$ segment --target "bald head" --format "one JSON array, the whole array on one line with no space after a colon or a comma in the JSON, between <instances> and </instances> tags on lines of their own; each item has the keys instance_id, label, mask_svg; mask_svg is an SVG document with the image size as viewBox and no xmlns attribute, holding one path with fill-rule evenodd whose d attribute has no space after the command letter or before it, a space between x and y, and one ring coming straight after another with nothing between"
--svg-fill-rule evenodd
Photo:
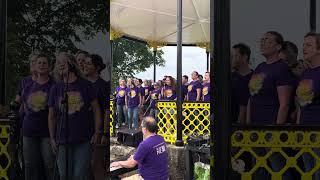
<instances>
[{"instance_id":1,"label":"bald head","mask_svg":"<svg viewBox=\"0 0 320 180\"><path fill-rule=\"evenodd\" d=\"M145 128L151 133L156 133L158 129L157 125L157 121L151 116L147 116L143 118L141 126L144 128Z\"/></svg>"}]
</instances>

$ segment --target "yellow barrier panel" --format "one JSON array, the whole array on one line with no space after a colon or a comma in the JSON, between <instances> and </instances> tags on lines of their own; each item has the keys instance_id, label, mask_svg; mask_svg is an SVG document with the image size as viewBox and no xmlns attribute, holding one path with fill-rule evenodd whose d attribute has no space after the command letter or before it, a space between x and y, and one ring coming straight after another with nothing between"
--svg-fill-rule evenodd
<instances>
[{"instance_id":1,"label":"yellow barrier panel","mask_svg":"<svg viewBox=\"0 0 320 180\"><path fill-rule=\"evenodd\" d=\"M8 125L2 125L1 123L0 128L0 149L1 147L0 154L0 179L9 180L9 178L7 174L8 170L11 165L11 159L8 152L8 148L10 141L10 135L9 130L10 126Z\"/></svg>"},{"instance_id":2,"label":"yellow barrier panel","mask_svg":"<svg viewBox=\"0 0 320 180\"><path fill-rule=\"evenodd\" d=\"M115 114L113 104L113 100L110 100L110 135L112 135L114 131L113 127L114 117L114 112Z\"/></svg>"},{"instance_id":3,"label":"yellow barrier panel","mask_svg":"<svg viewBox=\"0 0 320 180\"><path fill-rule=\"evenodd\" d=\"M241 176L242 180L260 179L262 177L257 175L260 173L264 173L265 175L273 180L281 180L285 176L292 178L296 172L303 180L311 180L315 172L319 171L320 167L320 131L286 130L238 130L233 133L231 137L232 153L232 159L243 166L238 172ZM313 167L305 170L305 162Z\"/></svg>"},{"instance_id":4,"label":"yellow barrier panel","mask_svg":"<svg viewBox=\"0 0 320 180\"><path fill-rule=\"evenodd\" d=\"M210 115L210 103L206 103L198 102L200 103L190 102L186 102L182 104L183 111L182 113L184 117L182 121L183 126L183 130L182 134L184 143L185 143L188 136L193 135L191 136L209 135L210 133L209 129L210 123L209 117ZM177 132L176 123L177 115L176 106L176 102L174 102L166 101L168 102L160 101L157 104L158 111L159 111L157 116L158 120L158 125L159 129L158 134L164 137L165 141L172 144L176 142L176 136Z\"/></svg>"}]
</instances>

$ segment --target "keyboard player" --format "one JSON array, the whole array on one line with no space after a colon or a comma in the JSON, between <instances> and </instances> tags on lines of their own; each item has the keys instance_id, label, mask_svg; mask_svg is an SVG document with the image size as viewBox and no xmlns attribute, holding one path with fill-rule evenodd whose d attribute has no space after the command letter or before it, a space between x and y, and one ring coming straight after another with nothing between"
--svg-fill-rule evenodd
<instances>
[{"instance_id":1,"label":"keyboard player","mask_svg":"<svg viewBox=\"0 0 320 180\"><path fill-rule=\"evenodd\" d=\"M163 138L156 134L157 130L157 123L155 119L150 116L146 116L141 123L144 140L140 144L135 154L129 158L125 161L119 161L111 163L110 168L112 169L116 169L120 167L123 168L132 168L138 165L139 176L140 175L142 179L147 180L155 180L153 179L162 180L168 180L168 157L166 144Z\"/></svg>"}]
</instances>

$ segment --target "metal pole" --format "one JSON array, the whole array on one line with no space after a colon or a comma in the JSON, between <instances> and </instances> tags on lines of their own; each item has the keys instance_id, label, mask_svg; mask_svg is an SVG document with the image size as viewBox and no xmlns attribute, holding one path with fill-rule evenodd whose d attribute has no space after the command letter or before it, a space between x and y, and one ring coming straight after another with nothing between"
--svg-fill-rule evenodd
<instances>
[{"instance_id":1,"label":"metal pole","mask_svg":"<svg viewBox=\"0 0 320 180\"><path fill-rule=\"evenodd\" d=\"M106 100L107 101L106 110L106 116L109 116L105 119L108 120L106 122L105 129L106 127L105 134L107 140L106 145L105 162L108 170L110 166L110 115L111 111L110 106L110 95L112 95L112 68L113 64L112 59L112 43L110 40L110 1L106 1L107 4L106 9L107 27L106 26L108 36L106 37L107 43L107 61L111 61L110 65L106 67L110 68L106 71L109 73L109 91L110 93Z\"/></svg>"},{"instance_id":2,"label":"metal pole","mask_svg":"<svg viewBox=\"0 0 320 180\"><path fill-rule=\"evenodd\" d=\"M210 68L209 65L210 67L209 57L209 53L210 55L209 51L206 51L207 59L207 70L208 72Z\"/></svg>"},{"instance_id":3,"label":"metal pole","mask_svg":"<svg viewBox=\"0 0 320 180\"><path fill-rule=\"evenodd\" d=\"M312 32L316 32L316 26L317 22L316 19L317 15L317 11L316 0L310 0L310 17L309 15L310 21L310 31Z\"/></svg>"},{"instance_id":4,"label":"metal pole","mask_svg":"<svg viewBox=\"0 0 320 180\"><path fill-rule=\"evenodd\" d=\"M211 20L210 28L211 34L211 51L212 53L214 47L214 61L211 65L211 73L211 78L214 80L210 87L215 89L213 99L211 99L211 110L214 110L214 125L210 134L214 134L214 146L212 150L214 151L214 178L220 180L227 180L231 172L230 138L231 128L231 83L230 60L230 0L214 0L214 4L210 4L211 10L210 14Z\"/></svg>"},{"instance_id":5,"label":"metal pole","mask_svg":"<svg viewBox=\"0 0 320 180\"><path fill-rule=\"evenodd\" d=\"M7 0L1 0L0 3L1 16L0 19L0 105L4 105L6 101L6 56L7 46L6 48L7 32Z\"/></svg>"},{"instance_id":6,"label":"metal pole","mask_svg":"<svg viewBox=\"0 0 320 180\"><path fill-rule=\"evenodd\" d=\"M153 56L154 60L153 58L154 73L153 78L153 82L156 82L156 60L157 50L155 47L153 50Z\"/></svg>"},{"instance_id":7,"label":"metal pole","mask_svg":"<svg viewBox=\"0 0 320 180\"><path fill-rule=\"evenodd\" d=\"M183 119L182 112L182 0L177 0L177 91L176 89L177 95L177 136L176 145L179 146L183 146L182 135L182 117Z\"/></svg>"}]
</instances>

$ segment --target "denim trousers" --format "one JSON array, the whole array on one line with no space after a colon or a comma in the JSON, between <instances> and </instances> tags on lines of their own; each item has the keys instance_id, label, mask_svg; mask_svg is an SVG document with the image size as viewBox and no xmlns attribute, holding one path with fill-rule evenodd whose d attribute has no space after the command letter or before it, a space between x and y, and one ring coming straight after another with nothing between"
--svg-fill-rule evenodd
<instances>
[{"instance_id":1,"label":"denim trousers","mask_svg":"<svg viewBox=\"0 0 320 180\"><path fill-rule=\"evenodd\" d=\"M76 144L60 145L59 144L57 163L59 171L60 176L60 180L87 180L90 166L91 158L92 151L91 144L89 141L81 143ZM66 154L67 156L66 149L68 153L68 177L66 177L67 173L66 158Z\"/></svg>"},{"instance_id":2,"label":"denim trousers","mask_svg":"<svg viewBox=\"0 0 320 180\"><path fill-rule=\"evenodd\" d=\"M45 174L47 180L53 180L53 172L55 164L55 157L51 147L49 138L45 137L28 137L24 136L23 139L23 152L25 167L25 180L40 180L42 179L41 174ZM42 164L44 167L45 173L41 173L42 169Z\"/></svg>"},{"instance_id":3,"label":"denim trousers","mask_svg":"<svg viewBox=\"0 0 320 180\"><path fill-rule=\"evenodd\" d=\"M127 121L127 117L128 119L127 115L128 113L126 111L125 105L117 105L117 116L118 114L117 119L118 120L117 123L119 124L128 122Z\"/></svg>"},{"instance_id":4,"label":"denim trousers","mask_svg":"<svg viewBox=\"0 0 320 180\"><path fill-rule=\"evenodd\" d=\"M157 119L158 111L158 110L154 108L150 108L150 110L149 115L155 117L153 118Z\"/></svg>"},{"instance_id":5,"label":"denim trousers","mask_svg":"<svg viewBox=\"0 0 320 180\"><path fill-rule=\"evenodd\" d=\"M302 154L303 163L304 165L305 171L309 171L315 167L316 163L316 159L312 156L309 154ZM320 180L320 170L318 170L320 169L316 170L313 176L313 180ZM315 154L319 156L320 156L320 149L316 148L314 148L312 149Z\"/></svg>"},{"instance_id":6,"label":"denim trousers","mask_svg":"<svg viewBox=\"0 0 320 180\"><path fill-rule=\"evenodd\" d=\"M268 163L269 161L272 170L276 172L280 171L285 165L286 164L286 160L283 158L282 158L280 154L273 154L267 159L269 160L265 162ZM268 173L265 169L257 169L255 175L252 176L253 180L268 180L271 178ZM262 148L258 148L253 151L259 156L260 156L267 153L268 149ZM282 176L282 180L292 180L293 178L291 173L287 171ZM255 164L254 160L253 163Z\"/></svg>"},{"instance_id":7,"label":"denim trousers","mask_svg":"<svg viewBox=\"0 0 320 180\"><path fill-rule=\"evenodd\" d=\"M128 110L128 124L130 128L131 124L131 120L133 120L134 127L132 128L138 128L138 118L139 108L137 107L129 107Z\"/></svg>"}]
</instances>

